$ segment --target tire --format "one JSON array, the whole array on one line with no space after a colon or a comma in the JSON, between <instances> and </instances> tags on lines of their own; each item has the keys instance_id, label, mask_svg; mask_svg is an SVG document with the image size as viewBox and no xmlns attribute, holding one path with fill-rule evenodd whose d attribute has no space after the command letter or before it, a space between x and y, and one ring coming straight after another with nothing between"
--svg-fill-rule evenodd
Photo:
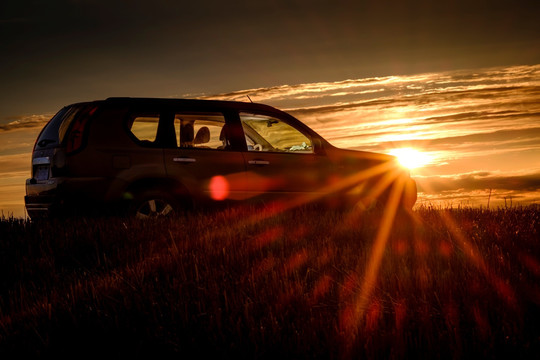
<instances>
[{"instance_id":1,"label":"tire","mask_svg":"<svg viewBox=\"0 0 540 360\"><path fill-rule=\"evenodd\" d=\"M164 218L172 216L179 211L179 206L176 200L168 194L160 191L148 191L135 196L129 208L129 215L139 219L147 219Z\"/></svg>"}]
</instances>

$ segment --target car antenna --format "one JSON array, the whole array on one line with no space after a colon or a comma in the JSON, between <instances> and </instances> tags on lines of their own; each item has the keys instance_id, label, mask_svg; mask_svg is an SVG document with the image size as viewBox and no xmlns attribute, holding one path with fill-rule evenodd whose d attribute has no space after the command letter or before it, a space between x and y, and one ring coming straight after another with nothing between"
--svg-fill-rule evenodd
<instances>
[{"instance_id":1,"label":"car antenna","mask_svg":"<svg viewBox=\"0 0 540 360\"><path fill-rule=\"evenodd\" d=\"M251 103L253 103L253 102L249 95L247 93L246 95Z\"/></svg>"}]
</instances>

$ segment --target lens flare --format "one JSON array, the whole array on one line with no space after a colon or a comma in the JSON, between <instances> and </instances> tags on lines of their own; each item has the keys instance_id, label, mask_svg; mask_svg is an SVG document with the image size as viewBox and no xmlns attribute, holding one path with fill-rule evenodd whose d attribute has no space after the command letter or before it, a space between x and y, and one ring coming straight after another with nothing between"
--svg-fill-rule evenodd
<instances>
[{"instance_id":1,"label":"lens flare","mask_svg":"<svg viewBox=\"0 0 540 360\"><path fill-rule=\"evenodd\" d=\"M389 151L389 155L390 154L397 157L397 159L401 165L409 169L413 169L422 167L428 164L432 161L431 157L427 154L418 150L411 148L397 148Z\"/></svg>"},{"instance_id":2,"label":"lens flare","mask_svg":"<svg viewBox=\"0 0 540 360\"><path fill-rule=\"evenodd\" d=\"M229 193L229 184L226 178L222 176L215 176L211 178L209 186L211 198L218 201L224 200L228 197Z\"/></svg>"}]
</instances>

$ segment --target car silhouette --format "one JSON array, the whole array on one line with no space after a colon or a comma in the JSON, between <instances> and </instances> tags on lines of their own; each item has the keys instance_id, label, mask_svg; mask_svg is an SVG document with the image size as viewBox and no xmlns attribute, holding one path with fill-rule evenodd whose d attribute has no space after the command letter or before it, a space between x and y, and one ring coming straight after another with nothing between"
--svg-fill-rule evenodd
<instances>
[{"instance_id":1,"label":"car silhouette","mask_svg":"<svg viewBox=\"0 0 540 360\"><path fill-rule=\"evenodd\" d=\"M389 155L336 148L293 116L267 105L243 102L185 99L109 98L108 99L74 104L62 108L45 126L36 140L32 156L32 177L26 181L25 207L31 218L60 214L121 212L143 218L167 215L180 211L219 203L258 202L268 203L278 201L292 206L315 201L346 202L355 206L368 207L388 201L392 188L399 186L399 207L410 210L416 201L416 185L406 170L399 166L395 158Z\"/></svg>"}]
</instances>

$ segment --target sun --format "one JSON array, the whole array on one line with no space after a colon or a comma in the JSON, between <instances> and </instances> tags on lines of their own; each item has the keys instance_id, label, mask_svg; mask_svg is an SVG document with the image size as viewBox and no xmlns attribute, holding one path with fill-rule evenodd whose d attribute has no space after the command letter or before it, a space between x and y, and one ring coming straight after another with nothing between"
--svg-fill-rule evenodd
<instances>
[{"instance_id":1,"label":"sun","mask_svg":"<svg viewBox=\"0 0 540 360\"><path fill-rule=\"evenodd\" d=\"M427 154L418 150L411 148L397 148L389 151L389 154L395 156L401 165L409 169L414 169L422 167L430 163L432 158Z\"/></svg>"}]
</instances>

